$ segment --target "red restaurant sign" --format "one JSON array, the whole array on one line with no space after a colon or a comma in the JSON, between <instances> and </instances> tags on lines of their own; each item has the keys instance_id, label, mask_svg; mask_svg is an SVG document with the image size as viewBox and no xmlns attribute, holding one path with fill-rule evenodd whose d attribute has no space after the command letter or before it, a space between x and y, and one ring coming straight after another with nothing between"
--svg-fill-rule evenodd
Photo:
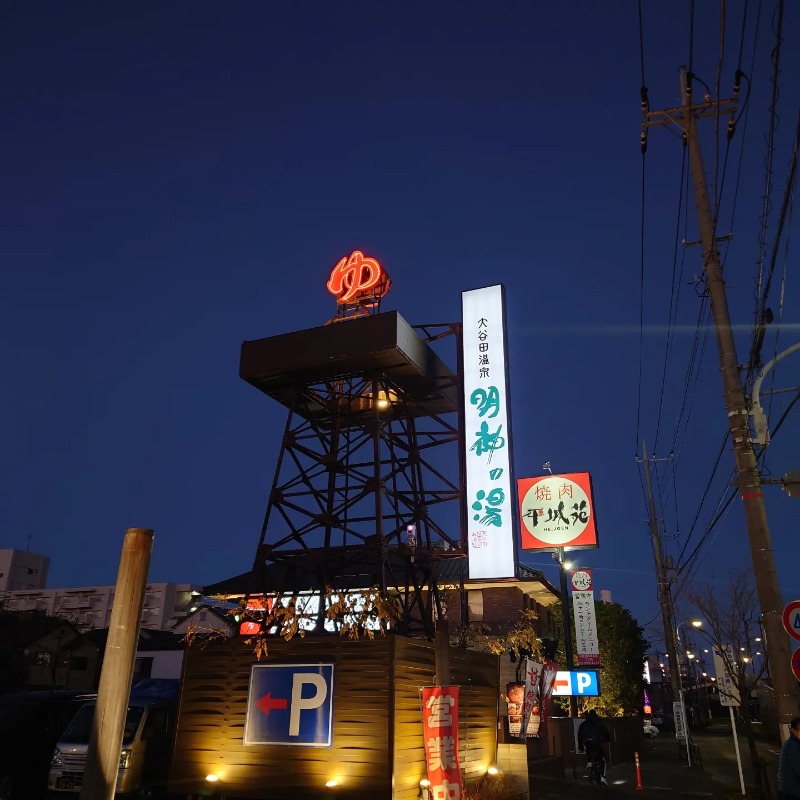
<instances>
[{"instance_id":1,"label":"red restaurant sign","mask_svg":"<svg viewBox=\"0 0 800 800\"><path fill-rule=\"evenodd\" d=\"M555 550L565 547L571 550L594 548L598 546L590 473L571 473L520 479L518 485L520 512L521 546L523 550Z\"/></svg>"},{"instance_id":2,"label":"red restaurant sign","mask_svg":"<svg viewBox=\"0 0 800 800\"><path fill-rule=\"evenodd\" d=\"M343 257L332 270L327 285L328 290L336 297L339 305L362 303L370 304L375 302L389 291L391 283L388 275L375 258L365 257L362 251L356 250L348 257Z\"/></svg>"},{"instance_id":3,"label":"red restaurant sign","mask_svg":"<svg viewBox=\"0 0 800 800\"><path fill-rule=\"evenodd\" d=\"M430 800L461 800L463 789L462 779L459 762L458 741L458 686L444 686L442 687L425 687L421 689L423 734Z\"/></svg>"}]
</instances>

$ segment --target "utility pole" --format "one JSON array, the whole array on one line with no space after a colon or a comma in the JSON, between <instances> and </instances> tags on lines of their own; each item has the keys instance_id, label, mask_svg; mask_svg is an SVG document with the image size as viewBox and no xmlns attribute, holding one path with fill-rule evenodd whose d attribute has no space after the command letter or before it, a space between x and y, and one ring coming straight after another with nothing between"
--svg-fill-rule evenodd
<instances>
[{"instance_id":1,"label":"utility pole","mask_svg":"<svg viewBox=\"0 0 800 800\"><path fill-rule=\"evenodd\" d=\"M750 547L753 570L766 637L770 644L767 656L772 678L781 740L788 738L788 722L799 714L800 706L796 680L791 672L789 643L782 626L783 602L778 579L758 467L750 435L747 408L730 320L714 222L705 183L702 154L696 121L697 117L715 116L736 107L734 100L721 100L692 104L691 89L685 67L680 67L681 108L658 112L645 112L645 125L677 123L681 126L688 151L699 224L707 285L715 326L729 427L735 458L738 491L742 500Z\"/></svg>"},{"instance_id":2,"label":"utility pole","mask_svg":"<svg viewBox=\"0 0 800 800\"><path fill-rule=\"evenodd\" d=\"M661 539L652 488L649 459L644 439L642 447L651 537L657 577L658 593L664 631L664 638L669 662L670 681L672 690L673 702L679 702L683 705L680 665L675 638L676 630L673 619L671 598L666 576ZM682 708L684 723L684 729L688 732L685 709Z\"/></svg>"}]
</instances>

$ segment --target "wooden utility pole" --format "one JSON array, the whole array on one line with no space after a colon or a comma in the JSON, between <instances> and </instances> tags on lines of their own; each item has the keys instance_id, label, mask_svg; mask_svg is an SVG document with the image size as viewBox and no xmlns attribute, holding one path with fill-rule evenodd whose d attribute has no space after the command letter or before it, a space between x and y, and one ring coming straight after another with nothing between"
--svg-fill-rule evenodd
<instances>
[{"instance_id":1,"label":"wooden utility pole","mask_svg":"<svg viewBox=\"0 0 800 800\"><path fill-rule=\"evenodd\" d=\"M131 528L125 532L98 694L80 800L114 800L125 722L131 686L154 534L150 529Z\"/></svg>"},{"instance_id":2,"label":"wooden utility pole","mask_svg":"<svg viewBox=\"0 0 800 800\"><path fill-rule=\"evenodd\" d=\"M658 594L664 631L664 637L669 663L670 682L672 690L673 702L682 702L682 688L680 672L680 661L678 655L676 643L676 630L673 617L671 597L666 575L661 539L652 488L650 464L645 441L643 440L642 447L650 526L651 538L654 555L658 589ZM685 708L683 709L685 730L686 726Z\"/></svg>"},{"instance_id":3,"label":"wooden utility pole","mask_svg":"<svg viewBox=\"0 0 800 800\"><path fill-rule=\"evenodd\" d=\"M719 100L693 104L685 67L680 69L681 108L653 112L645 111L644 125L678 124L682 129L689 156L702 245L706 280L715 326L726 407L737 475L737 487L742 500L750 547L753 570L766 637L770 645L767 655L774 691L780 734L783 741L788 737L788 722L800 712L797 682L791 673L789 644L782 625L783 602L780 590L758 467L750 435L747 408L730 320L714 222L705 182L702 154L696 121L698 117L712 117L735 109L735 100Z\"/></svg>"}]
</instances>

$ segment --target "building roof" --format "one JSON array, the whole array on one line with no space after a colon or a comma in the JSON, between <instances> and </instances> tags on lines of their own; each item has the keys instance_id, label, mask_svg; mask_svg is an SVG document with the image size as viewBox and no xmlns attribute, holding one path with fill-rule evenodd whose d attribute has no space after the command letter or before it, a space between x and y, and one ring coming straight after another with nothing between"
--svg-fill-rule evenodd
<instances>
[{"instance_id":1,"label":"building roof","mask_svg":"<svg viewBox=\"0 0 800 800\"><path fill-rule=\"evenodd\" d=\"M368 551L362 547L335 548L326 552L321 548L300 550L283 553L259 569L246 572L204 587L203 593L208 596L238 596L277 592L317 591L327 583L340 590L353 591L379 585L381 568L376 559L370 559ZM477 589L514 586L535 599L540 604L546 606L560 599L560 593L539 571L521 563L516 563L516 578L489 580L470 580L467 576L467 558L444 551L433 553L418 553L411 578L425 587L433 574L440 588L457 588L463 583L466 589ZM405 585L409 565L408 554L394 548L387 553L387 584L398 586Z\"/></svg>"},{"instance_id":2,"label":"building roof","mask_svg":"<svg viewBox=\"0 0 800 800\"><path fill-rule=\"evenodd\" d=\"M76 637L79 635L75 627L67 620L34 612L11 612L0 614L0 644L11 647L21 648L32 644L59 629L66 629Z\"/></svg>"}]
</instances>

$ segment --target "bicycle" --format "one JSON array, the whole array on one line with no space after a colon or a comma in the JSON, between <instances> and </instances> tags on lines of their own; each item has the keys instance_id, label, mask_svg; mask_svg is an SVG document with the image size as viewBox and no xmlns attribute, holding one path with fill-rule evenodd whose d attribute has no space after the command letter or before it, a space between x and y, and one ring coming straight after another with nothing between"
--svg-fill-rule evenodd
<instances>
[{"instance_id":1,"label":"bicycle","mask_svg":"<svg viewBox=\"0 0 800 800\"><path fill-rule=\"evenodd\" d=\"M586 752L587 762L588 776L590 784L603 786L607 785L604 779L602 771L602 761L598 759L591 759L590 753Z\"/></svg>"},{"instance_id":2,"label":"bicycle","mask_svg":"<svg viewBox=\"0 0 800 800\"><path fill-rule=\"evenodd\" d=\"M601 775L600 762L596 761L588 761L587 766L590 774L588 775L590 784L603 785L601 779Z\"/></svg>"}]
</instances>

